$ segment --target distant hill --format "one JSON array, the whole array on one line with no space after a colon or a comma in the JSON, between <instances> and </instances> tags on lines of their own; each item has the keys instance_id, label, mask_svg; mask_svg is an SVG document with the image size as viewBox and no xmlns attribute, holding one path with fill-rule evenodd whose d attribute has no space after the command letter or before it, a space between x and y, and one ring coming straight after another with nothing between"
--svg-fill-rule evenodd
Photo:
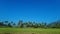
<instances>
[{"instance_id":1,"label":"distant hill","mask_svg":"<svg viewBox=\"0 0 60 34\"><path fill-rule=\"evenodd\" d=\"M53 22L46 26L53 28L60 28L60 20Z\"/></svg>"}]
</instances>

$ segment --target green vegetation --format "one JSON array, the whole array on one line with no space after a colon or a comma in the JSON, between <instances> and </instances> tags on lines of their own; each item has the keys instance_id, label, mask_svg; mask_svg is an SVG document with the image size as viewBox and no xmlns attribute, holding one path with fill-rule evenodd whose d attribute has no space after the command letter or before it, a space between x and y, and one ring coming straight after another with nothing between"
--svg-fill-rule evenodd
<instances>
[{"instance_id":1,"label":"green vegetation","mask_svg":"<svg viewBox=\"0 0 60 34\"><path fill-rule=\"evenodd\" d=\"M14 33L22 34L26 33L24 34L28 33L33 34L31 33L38 34L36 33L41 34L60 34L60 29L51 29L50 27L50 29L38 28L0 28L0 32L7 33L5 32L9 33L7 32Z\"/></svg>"},{"instance_id":2,"label":"green vegetation","mask_svg":"<svg viewBox=\"0 0 60 34\"><path fill-rule=\"evenodd\" d=\"M19 20L18 24L15 24L12 20L11 22L7 21L4 21L0 22L0 27L7 28L7 27L14 28L60 28L60 20L53 22L49 24L48 24L45 22L36 23L38 22L33 22L27 21L29 22L24 22L21 20Z\"/></svg>"},{"instance_id":3,"label":"green vegetation","mask_svg":"<svg viewBox=\"0 0 60 34\"><path fill-rule=\"evenodd\" d=\"M19 20L18 24L15 24L12 20L11 22L7 21L4 21L0 22L0 34L60 34L60 20L53 22L49 24L48 24L45 22L39 23L33 22L27 21L29 22L24 22L21 20Z\"/></svg>"}]
</instances>

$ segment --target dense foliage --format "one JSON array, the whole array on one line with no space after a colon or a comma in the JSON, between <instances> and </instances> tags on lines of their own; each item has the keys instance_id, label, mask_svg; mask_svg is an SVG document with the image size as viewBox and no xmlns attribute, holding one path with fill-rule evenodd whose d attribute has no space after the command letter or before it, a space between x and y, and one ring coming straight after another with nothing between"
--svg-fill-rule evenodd
<instances>
[{"instance_id":1,"label":"dense foliage","mask_svg":"<svg viewBox=\"0 0 60 34\"><path fill-rule=\"evenodd\" d=\"M0 27L5 27L3 28L7 27L11 27L12 29L12 27L21 28L60 28L60 20L53 22L49 24L48 24L45 22L39 23L33 22L27 21L29 22L24 22L21 20L19 20L18 24L16 24L12 21L10 22L8 21L4 21L0 22Z\"/></svg>"}]
</instances>

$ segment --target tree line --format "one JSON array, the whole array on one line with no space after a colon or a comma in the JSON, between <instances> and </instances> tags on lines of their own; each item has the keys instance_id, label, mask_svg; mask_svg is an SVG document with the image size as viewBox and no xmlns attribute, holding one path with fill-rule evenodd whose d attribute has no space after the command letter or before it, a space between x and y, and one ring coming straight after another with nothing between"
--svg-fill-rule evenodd
<instances>
[{"instance_id":1,"label":"tree line","mask_svg":"<svg viewBox=\"0 0 60 34\"><path fill-rule=\"evenodd\" d=\"M3 28L7 27L14 28L12 27L17 28L60 28L60 20L53 22L52 22L48 24L45 22L38 23L34 22L29 22L31 21L25 22L24 22L21 20L19 20L18 24L14 23L13 21L9 22L10 21L4 21L0 22L0 29L2 27Z\"/></svg>"}]
</instances>

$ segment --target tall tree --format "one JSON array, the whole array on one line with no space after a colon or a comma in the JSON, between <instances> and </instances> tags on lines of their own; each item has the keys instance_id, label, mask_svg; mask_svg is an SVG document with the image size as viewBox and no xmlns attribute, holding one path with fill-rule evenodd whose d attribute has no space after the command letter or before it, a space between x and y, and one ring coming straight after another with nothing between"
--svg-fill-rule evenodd
<instances>
[{"instance_id":1,"label":"tall tree","mask_svg":"<svg viewBox=\"0 0 60 34\"><path fill-rule=\"evenodd\" d=\"M23 21L21 20L19 20L18 25L18 27L22 28L23 26Z\"/></svg>"},{"instance_id":2,"label":"tall tree","mask_svg":"<svg viewBox=\"0 0 60 34\"><path fill-rule=\"evenodd\" d=\"M11 23L8 23L8 27L12 27Z\"/></svg>"},{"instance_id":3,"label":"tall tree","mask_svg":"<svg viewBox=\"0 0 60 34\"><path fill-rule=\"evenodd\" d=\"M26 27L32 27L33 23L32 25L32 22L28 21L26 25L28 26Z\"/></svg>"},{"instance_id":4,"label":"tall tree","mask_svg":"<svg viewBox=\"0 0 60 34\"><path fill-rule=\"evenodd\" d=\"M13 23L13 27L16 27L16 25L17 24Z\"/></svg>"},{"instance_id":5,"label":"tall tree","mask_svg":"<svg viewBox=\"0 0 60 34\"><path fill-rule=\"evenodd\" d=\"M3 22L0 22L0 26L3 26L4 25Z\"/></svg>"}]
</instances>

